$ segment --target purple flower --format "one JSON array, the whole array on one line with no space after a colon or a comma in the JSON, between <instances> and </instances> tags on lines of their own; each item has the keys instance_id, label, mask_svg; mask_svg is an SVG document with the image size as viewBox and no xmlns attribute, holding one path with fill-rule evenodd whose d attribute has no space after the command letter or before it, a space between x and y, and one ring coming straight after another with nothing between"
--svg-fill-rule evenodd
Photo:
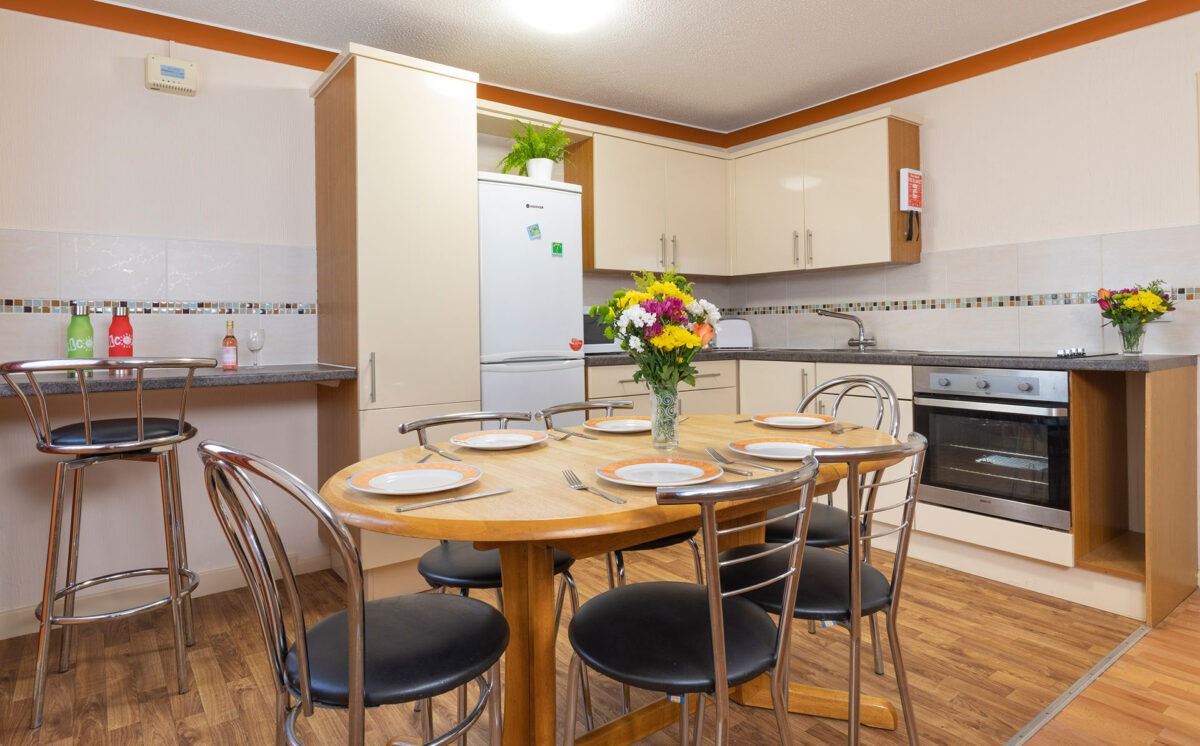
<instances>
[{"instance_id":1,"label":"purple flower","mask_svg":"<svg viewBox=\"0 0 1200 746\"><path fill-rule=\"evenodd\" d=\"M661 300L650 300L644 301L640 304L644 310L665 322L680 324L685 324L688 320L682 301L677 298L666 298Z\"/></svg>"}]
</instances>

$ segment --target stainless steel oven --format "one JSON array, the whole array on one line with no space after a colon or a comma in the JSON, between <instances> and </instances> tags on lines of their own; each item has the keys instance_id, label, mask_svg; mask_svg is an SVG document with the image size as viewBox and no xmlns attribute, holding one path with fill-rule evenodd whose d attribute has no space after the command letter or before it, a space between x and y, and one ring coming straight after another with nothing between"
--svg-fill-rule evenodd
<instances>
[{"instance_id":1,"label":"stainless steel oven","mask_svg":"<svg viewBox=\"0 0 1200 746\"><path fill-rule=\"evenodd\" d=\"M922 501L1061 530L1071 530L1068 372L1052 371L914 366L913 371L914 429L926 436L929 442L919 495Z\"/></svg>"}]
</instances>

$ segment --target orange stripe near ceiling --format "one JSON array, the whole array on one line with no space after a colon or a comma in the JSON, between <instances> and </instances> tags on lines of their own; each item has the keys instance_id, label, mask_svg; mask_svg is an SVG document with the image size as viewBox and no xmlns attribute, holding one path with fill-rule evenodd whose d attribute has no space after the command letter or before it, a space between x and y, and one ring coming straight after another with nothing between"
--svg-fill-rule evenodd
<instances>
[{"instance_id":1,"label":"orange stripe near ceiling","mask_svg":"<svg viewBox=\"0 0 1200 746\"><path fill-rule=\"evenodd\" d=\"M1200 10L1200 0L1146 0L1133 5L809 108L726 134L484 84L478 86L479 99L535 110L551 115L707 145L727 148L885 104L895 100ZM202 47L322 71L335 57L334 53L297 44L90 0L0 0L2 8Z\"/></svg>"}]
</instances>

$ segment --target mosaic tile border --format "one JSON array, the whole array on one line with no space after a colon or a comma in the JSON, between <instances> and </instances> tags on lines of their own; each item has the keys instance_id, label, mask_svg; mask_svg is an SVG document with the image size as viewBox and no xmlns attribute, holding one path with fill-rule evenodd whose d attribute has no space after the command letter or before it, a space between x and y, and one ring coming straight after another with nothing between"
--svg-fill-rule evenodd
<instances>
[{"instance_id":1,"label":"mosaic tile border","mask_svg":"<svg viewBox=\"0 0 1200 746\"><path fill-rule=\"evenodd\" d=\"M123 303L128 306L130 314L140 314L201 315L205 314L224 315L315 315L318 311L317 303L288 303L193 301L86 301L92 313L103 314L111 313L113 308ZM59 299L20 299L0 298L0 314L69 314L71 301Z\"/></svg>"},{"instance_id":2,"label":"mosaic tile border","mask_svg":"<svg viewBox=\"0 0 1200 746\"><path fill-rule=\"evenodd\" d=\"M845 301L820 304L749 306L722 309L723 316L755 316L759 315L815 313L819 310L845 312L912 311L975 308L991 308L1093 304L1097 302L1095 291L1013 295L996 295L932 299ZM1200 287L1180 287L1169 289L1175 301L1200 300Z\"/></svg>"}]
</instances>

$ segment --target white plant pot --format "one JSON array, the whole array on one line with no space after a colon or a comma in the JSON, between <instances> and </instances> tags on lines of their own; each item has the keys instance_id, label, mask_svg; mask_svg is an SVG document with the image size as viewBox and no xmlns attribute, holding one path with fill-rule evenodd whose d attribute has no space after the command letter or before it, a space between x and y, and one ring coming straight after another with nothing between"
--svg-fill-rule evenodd
<instances>
[{"instance_id":1,"label":"white plant pot","mask_svg":"<svg viewBox=\"0 0 1200 746\"><path fill-rule=\"evenodd\" d=\"M547 181L551 180L554 164L554 160L547 158L535 158L526 161L526 168L528 177L533 179Z\"/></svg>"}]
</instances>

